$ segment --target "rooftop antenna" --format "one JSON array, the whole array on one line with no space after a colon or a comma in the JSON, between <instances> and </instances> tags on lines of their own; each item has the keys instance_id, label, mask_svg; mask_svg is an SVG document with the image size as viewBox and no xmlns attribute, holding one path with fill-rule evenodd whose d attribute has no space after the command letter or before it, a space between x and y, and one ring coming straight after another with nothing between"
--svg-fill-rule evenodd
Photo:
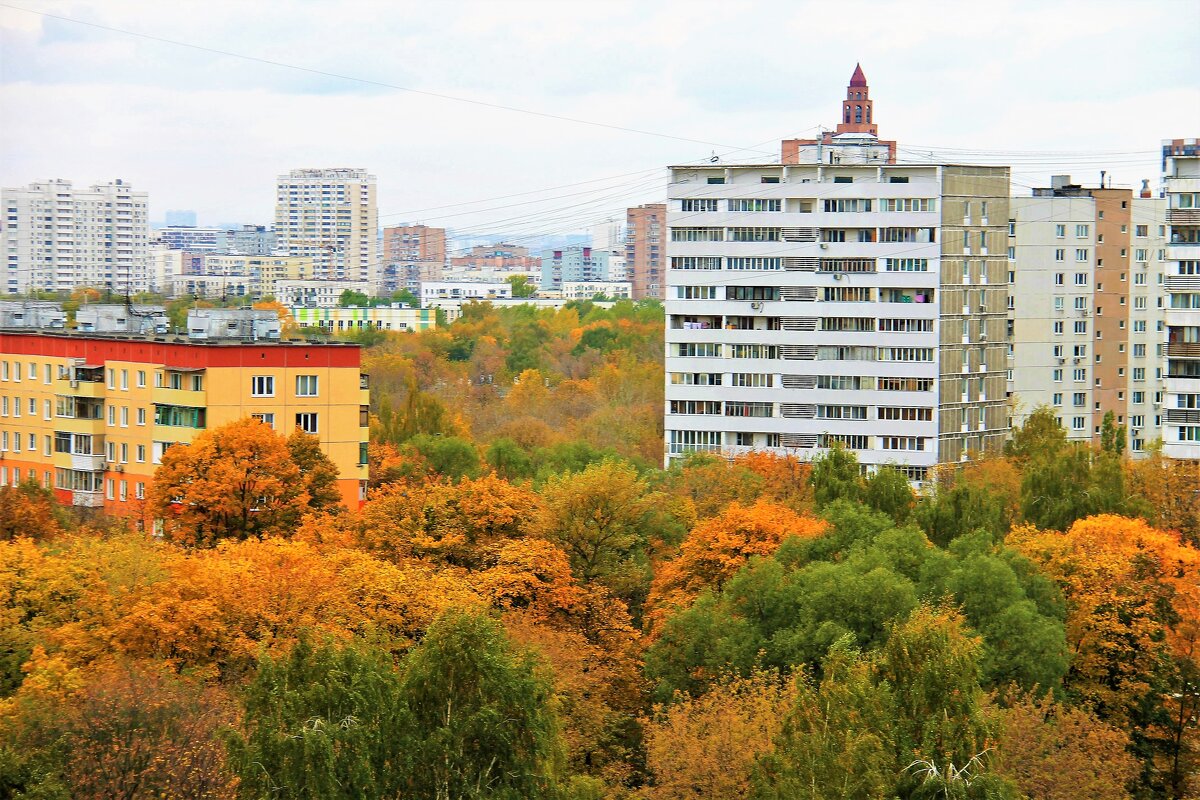
<instances>
[{"instance_id":1,"label":"rooftop antenna","mask_svg":"<svg viewBox=\"0 0 1200 800\"><path fill-rule=\"evenodd\" d=\"M716 163L720 161L720 157L715 153L715 150L713 150L709 160L711 164L712 163Z\"/></svg>"}]
</instances>

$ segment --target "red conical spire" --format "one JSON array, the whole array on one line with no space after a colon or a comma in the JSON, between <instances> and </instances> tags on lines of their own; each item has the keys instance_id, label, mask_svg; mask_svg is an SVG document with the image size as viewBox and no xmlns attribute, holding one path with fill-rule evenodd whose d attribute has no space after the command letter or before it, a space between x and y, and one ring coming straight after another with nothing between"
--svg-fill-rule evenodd
<instances>
[{"instance_id":1,"label":"red conical spire","mask_svg":"<svg viewBox=\"0 0 1200 800\"><path fill-rule=\"evenodd\" d=\"M865 133L877 135L877 127L873 119L873 110L866 78L860 63L856 65L847 89L846 99L843 103L842 118L836 129L836 133Z\"/></svg>"}]
</instances>

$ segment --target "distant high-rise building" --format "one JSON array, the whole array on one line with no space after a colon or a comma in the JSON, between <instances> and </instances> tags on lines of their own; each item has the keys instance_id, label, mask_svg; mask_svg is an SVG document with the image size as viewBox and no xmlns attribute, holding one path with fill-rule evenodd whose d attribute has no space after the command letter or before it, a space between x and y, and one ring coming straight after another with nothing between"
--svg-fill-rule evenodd
<instances>
[{"instance_id":1,"label":"distant high-rise building","mask_svg":"<svg viewBox=\"0 0 1200 800\"><path fill-rule=\"evenodd\" d=\"M596 250L608 252L609 270L609 281L627 281L625 260L626 238L624 220L609 220L591 227L592 247Z\"/></svg>"},{"instance_id":2,"label":"distant high-rise building","mask_svg":"<svg viewBox=\"0 0 1200 800\"><path fill-rule=\"evenodd\" d=\"M1162 402L1163 382L1160 347L1163 313L1162 292L1165 249L1162 228L1165 200L1137 196L1128 188L1087 187L1071 183L1069 176L1054 176L1051 187L1034 189L1032 196L1011 198L1009 217L1009 391L1013 398L1014 424L1021 424L1039 405L1053 408L1069 439L1099 444L1104 417L1111 412L1114 425L1128 429L1128 451L1136 457L1162 435L1161 414L1154 405Z\"/></svg>"},{"instance_id":3,"label":"distant high-rise building","mask_svg":"<svg viewBox=\"0 0 1200 800\"><path fill-rule=\"evenodd\" d=\"M197 223L197 216L195 211L189 210L169 210L165 212L165 225L171 227L196 227Z\"/></svg>"},{"instance_id":4,"label":"distant high-rise building","mask_svg":"<svg viewBox=\"0 0 1200 800\"><path fill-rule=\"evenodd\" d=\"M1168 296L1165 318L1165 365L1166 371L1163 433L1164 455L1181 459L1200 459L1200 138L1165 140L1162 148L1166 201L1166 267L1165 286Z\"/></svg>"},{"instance_id":5,"label":"distant high-rise building","mask_svg":"<svg viewBox=\"0 0 1200 800\"><path fill-rule=\"evenodd\" d=\"M407 289L415 293L422 282L442 280L446 258L446 230L419 225L388 226L383 229L384 268L382 275L382 290L389 291Z\"/></svg>"},{"instance_id":6,"label":"distant high-rise building","mask_svg":"<svg viewBox=\"0 0 1200 800\"><path fill-rule=\"evenodd\" d=\"M999 448L1009 432L1006 391L1007 227L1009 216L1008 167L892 163L891 149L877 140L862 69L856 69L848 97L852 107L845 140L784 143L782 163L742 165L705 164L672 167L668 190L669 262L666 277L666 454L669 461L699 450L733 455L758 449L808 458L826 447L845 446L869 467L895 463L912 480L924 480L930 467ZM832 148L841 155L830 164L824 155Z\"/></svg>"},{"instance_id":7,"label":"distant high-rise building","mask_svg":"<svg viewBox=\"0 0 1200 800\"><path fill-rule=\"evenodd\" d=\"M121 292L138 292L147 289L149 232L147 191L136 191L121 179L76 190L69 181L58 179L0 191L0 202L5 212L0 218L0 250L5 254L2 293L17 294L33 289L48 291L66 291L85 286Z\"/></svg>"},{"instance_id":8,"label":"distant high-rise building","mask_svg":"<svg viewBox=\"0 0 1200 800\"><path fill-rule=\"evenodd\" d=\"M276 246L276 237L274 229L267 226L244 224L239 228L228 231L229 248L233 252L246 255L270 255L274 253Z\"/></svg>"},{"instance_id":9,"label":"distant high-rise building","mask_svg":"<svg viewBox=\"0 0 1200 800\"><path fill-rule=\"evenodd\" d=\"M317 277L323 279L365 280L377 287L381 268L378 252L378 212L376 202L376 178L362 169L336 168L332 169L297 169L278 177L275 228L278 246L289 255L312 258Z\"/></svg>"},{"instance_id":10,"label":"distant high-rise building","mask_svg":"<svg viewBox=\"0 0 1200 800\"><path fill-rule=\"evenodd\" d=\"M171 249L185 250L191 252L224 252L228 250L230 245L230 232L223 228L203 228L187 226L169 226L159 229L156 233L157 240Z\"/></svg>"},{"instance_id":11,"label":"distant high-rise building","mask_svg":"<svg viewBox=\"0 0 1200 800\"><path fill-rule=\"evenodd\" d=\"M626 223L625 272L628 280L632 283L634 299L663 299L665 295L665 238L667 205L663 204L646 204L628 209Z\"/></svg>"},{"instance_id":12,"label":"distant high-rise building","mask_svg":"<svg viewBox=\"0 0 1200 800\"><path fill-rule=\"evenodd\" d=\"M609 280L608 269L608 252L594 249L590 247L578 246L544 251L541 256L541 264L542 276L538 287L545 290L561 290L564 282L605 282Z\"/></svg>"},{"instance_id":13,"label":"distant high-rise building","mask_svg":"<svg viewBox=\"0 0 1200 800\"><path fill-rule=\"evenodd\" d=\"M465 255L451 257L450 262L454 269L480 270L485 269L507 271L532 270L540 268L540 258L530 255L528 248L505 243L473 246Z\"/></svg>"}]
</instances>

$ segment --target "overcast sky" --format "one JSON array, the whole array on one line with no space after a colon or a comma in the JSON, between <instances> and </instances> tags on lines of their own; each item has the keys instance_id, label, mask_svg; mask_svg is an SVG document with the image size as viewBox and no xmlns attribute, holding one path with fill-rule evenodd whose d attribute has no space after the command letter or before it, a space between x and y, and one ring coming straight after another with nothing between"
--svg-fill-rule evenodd
<instances>
[{"instance_id":1,"label":"overcast sky","mask_svg":"<svg viewBox=\"0 0 1200 800\"><path fill-rule=\"evenodd\" d=\"M151 219L161 219L166 209L195 209L202 224L271 221L274 176L295 167L364 166L379 177L381 223L419 221L466 231L566 232L664 194L662 166L723 154L727 161L769 158L781 139L836 124L845 86L857 60L868 77L881 134L915 150L1014 163L1016 180L1029 186L1059 171L1093 184L1105 168L1118 184L1158 183L1160 139L1200 135L1200 4L1189 0L1052 2L684 2L558 0L465 2L333 0L12 0L16 6L124 31L431 93L658 133L653 136L548 118L306 72L0 7L0 185L11 186L59 176L83 185L120 176L151 192ZM563 186L501 200L481 200Z\"/></svg>"}]
</instances>

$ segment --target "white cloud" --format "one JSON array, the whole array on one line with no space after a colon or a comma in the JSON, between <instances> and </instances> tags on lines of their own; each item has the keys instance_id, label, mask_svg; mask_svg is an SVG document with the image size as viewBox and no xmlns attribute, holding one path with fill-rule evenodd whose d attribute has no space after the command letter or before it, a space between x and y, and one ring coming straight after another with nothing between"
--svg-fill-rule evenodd
<instances>
[{"instance_id":1,"label":"white cloud","mask_svg":"<svg viewBox=\"0 0 1200 800\"><path fill-rule=\"evenodd\" d=\"M855 60L865 66L883 136L905 143L1012 151L1146 150L1112 159L1113 180L1130 184L1155 175L1153 152L1162 138L1200 135L1200 59L1193 38L1200 11L1183 2L1073 2L1026 4L715 2L320 2L308 0L261 2L22 1L41 11L248 55L435 92L707 141L746 146L836 121L840 99ZM57 176L83 183L120 176L150 190L155 217L168 208L195 208L206 222L270 220L274 174L299 166L365 166L379 176L382 211L407 211L613 175L706 156L714 147L586 126L353 83L0 9L0 183L11 185ZM631 177L628 196L597 190L594 203L553 214L556 204L445 218L446 225L491 229L498 221L532 211L546 213L545 227L581 224L623 204L656 200L662 188L647 184L639 194ZM1090 157L1073 164L1019 164L1023 181L1066 170L1088 179L1103 166Z\"/></svg>"}]
</instances>

